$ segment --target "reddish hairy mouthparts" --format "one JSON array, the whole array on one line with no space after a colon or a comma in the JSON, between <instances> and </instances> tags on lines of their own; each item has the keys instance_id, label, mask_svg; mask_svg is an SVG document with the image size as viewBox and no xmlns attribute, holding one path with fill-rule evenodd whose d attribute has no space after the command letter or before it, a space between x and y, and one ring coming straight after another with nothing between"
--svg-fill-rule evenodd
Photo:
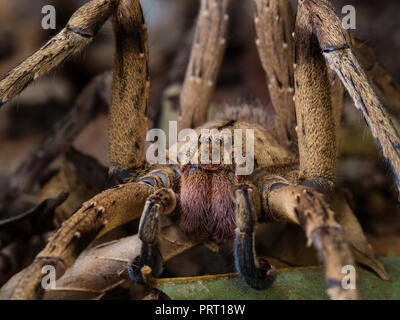
<instances>
[{"instance_id":1,"label":"reddish hairy mouthparts","mask_svg":"<svg viewBox=\"0 0 400 320\"><path fill-rule=\"evenodd\" d=\"M210 239L220 243L228 239L233 235L235 227L234 204L230 197L231 185L238 183L233 171L227 170L210 171L197 167L188 166L184 168L181 183L180 202L181 208L179 225L182 231L185 234L191 239L195 240Z\"/></svg>"}]
</instances>

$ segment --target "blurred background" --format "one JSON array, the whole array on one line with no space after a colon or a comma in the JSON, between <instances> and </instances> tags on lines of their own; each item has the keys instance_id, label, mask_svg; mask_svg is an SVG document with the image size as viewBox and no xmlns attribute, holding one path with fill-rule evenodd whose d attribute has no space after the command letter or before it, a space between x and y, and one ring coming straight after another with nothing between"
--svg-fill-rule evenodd
<instances>
[{"instance_id":1,"label":"blurred background","mask_svg":"<svg viewBox=\"0 0 400 320\"><path fill-rule=\"evenodd\" d=\"M11 175L38 145L57 121L63 118L71 108L80 91L97 75L112 69L114 42L110 22L107 22L85 52L67 61L55 71L33 83L18 97L0 109L0 186L7 186ZM400 209L397 202L397 193L390 170L380 155L364 123L346 96L342 122L342 141L337 185L351 190L355 212L378 255L400 255ZM188 60L198 6L198 0L141 0L149 32L150 66L151 85L149 115L151 126L165 127L167 119L175 118L178 96ZM86 1L80 0L0 0L0 77L32 53L63 28L72 13ZM223 104L260 101L265 108L271 109L265 78L254 43L253 1L234 1L227 49L213 100L213 107L217 108ZM356 8L356 34L374 49L380 63L396 81L400 81L400 4L398 0L372 1L352 0L332 0L340 16L342 6L350 4ZM91 157L89 161L97 159L99 168L107 168L107 128L108 124L107 107L102 107L95 114L89 123L74 139L73 146L75 151ZM33 185L18 198L17 205L6 213L1 211L0 216L6 216L25 210L44 197L43 187L65 163L78 172L75 155L60 155L42 174ZM42 6L51 4L56 8L56 30L42 30ZM15 256L13 262L20 268L30 260L37 250L25 250L20 252L24 259ZM0 272L8 273L10 265L0 263ZM97 193L96 187L86 185L91 191L86 194ZM4 256L15 249L10 248L0 254ZM297 1L291 1L295 9Z\"/></svg>"}]
</instances>

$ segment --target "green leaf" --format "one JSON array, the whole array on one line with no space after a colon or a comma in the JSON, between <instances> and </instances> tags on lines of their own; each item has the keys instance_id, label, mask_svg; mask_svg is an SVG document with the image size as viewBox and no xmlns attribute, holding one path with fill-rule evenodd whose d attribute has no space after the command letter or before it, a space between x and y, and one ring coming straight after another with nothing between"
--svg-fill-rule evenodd
<instances>
[{"instance_id":1,"label":"green leaf","mask_svg":"<svg viewBox=\"0 0 400 320\"><path fill-rule=\"evenodd\" d=\"M266 290L260 291L252 289L238 276L234 274L188 278L166 279L162 279L158 283L158 289L165 293L170 298L176 300L184 300L188 299L195 300L201 299L210 300L239 300L243 299L254 300L265 300L288 299L292 300L311 299L329 299L326 290L322 266L313 268L297 268L279 271L278 276L272 287ZM382 280L373 273L360 267L357 271L359 278L358 284L361 295L363 299L400 299L400 257L387 257L381 259L391 279L387 281Z\"/></svg>"}]
</instances>

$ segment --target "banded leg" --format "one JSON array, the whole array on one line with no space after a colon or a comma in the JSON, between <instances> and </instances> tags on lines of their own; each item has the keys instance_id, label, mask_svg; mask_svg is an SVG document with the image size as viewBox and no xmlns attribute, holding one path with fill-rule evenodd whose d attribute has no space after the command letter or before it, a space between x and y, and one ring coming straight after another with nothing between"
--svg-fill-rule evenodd
<instances>
[{"instance_id":1,"label":"banded leg","mask_svg":"<svg viewBox=\"0 0 400 320\"><path fill-rule=\"evenodd\" d=\"M74 54L79 53L93 40L100 28L112 13L120 0L92 0L84 5L74 13L63 30L54 37L35 53L1 78L0 79L0 106L11 99L23 90L34 80L50 71Z\"/></svg>"},{"instance_id":2,"label":"banded leg","mask_svg":"<svg viewBox=\"0 0 400 320\"><path fill-rule=\"evenodd\" d=\"M234 247L235 264L237 270L247 283L250 286L255 289L260 290L266 289L271 286L276 277L276 271L274 267L270 265L265 259L257 259L255 255L255 239L254 235L257 218L257 210L260 210L258 195L255 195L253 189L246 185L239 185L234 191L235 211L237 228L236 233Z\"/></svg>"},{"instance_id":3,"label":"banded leg","mask_svg":"<svg viewBox=\"0 0 400 320\"><path fill-rule=\"evenodd\" d=\"M197 127L206 121L208 108L215 86L218 74L222 61L226 45L226 32L229 19L228 13L231 0L201 0L200 9L189 63L180 97L180 105L178 123L180 129L191 128Z\"/></svg>"},{"instance_id":4,"label":"banded leg","mask_svg":"<svg viewBox=\"0 0 400 320\"><path fill-rule=\"evenodd\" d=\"M395 176L397 187L400 191L400 140L398 134L379 99L372 88L364 71L351 49L351 40L347 32L342 28L340 19L336 15L330 2L326 0L299 0L298 15L303 16L305 21L311 26L317 38L328 66L335 72L352 98L355 105L362 115L381 149L384 156L390 165Z\"/></svg>"},{"instance_id":5,"label":"banded leg","mask_svg":"<svg viewBox=\"0 0 400 320\"><path fill-rule=\"evenodd\" d=\"M176 206L176 196L173 190L168 188L162 188L155 191L146 201L141 218L139 228L139 238L142 242L141 253L138 261L132 261L129 263L127 268L129 276L135 283L145 283L141 271L144 266L147 266L151 268L151 274L153 277L157 277L162 273L163 261L158 243L158 239L160 232L160 216L163 214L167 215L173 212Z\"/></svg>"},{"instance_id":6,"label":"banded leg","mask_svg":"<svg viewBox=\"0 0 400 320\"><path fill-rule=\"evenodd\" d=\"M12 299L40 299L43 294L43 289L41 285L41 281L43 276L41 268L45 265L54 265L57 269L57 276L61 276L73 263L78 255L97 237L101 236L115 228L139 217L146 199L154 190L153 186L140 182L138 183L130 183L112 188L97 195L90 200L83 204L81 208L70 218L64 222L58 231L50 238L48 243L44 249L38 254L33 262L27 269L13 292Z\"/></svg>"},{"instance_id":7,"label":"banded leg","mask_svg":"<svg viewBox=\"0 0 400 320\"><path fill-rule=\"evenodd\" d=\"M343 275L341 272L343 267L349 265L355 267L355 262L349 245L346 241L343 229L335 220L334 213L330 208L324 199L323 195L309 187L291 184L287 180L278 177L266 180L262 187L262 205L265 212L276 220L281 221L294 223L300 225L304 230L308 239L309 245L313 244L317 250L325 267L325 279L328 289L328 293L332 299L358 299L359 295L356 289L343 289L342 284Z\"/></svg>"},{"instance_id":8,"label":"banded leg","mask_svg":"<svg viewBox=\"0 0 400 320\"><path fill-rule=\"evenodd\" d=\"M158 248L159 224L159 220L160 214L169 214L175 209L176 203L176 197L173 190L177 189L179 182L179 178L181 174L178 167L171 167L158 168L151 171L136 181L151 185L156 191L151 194L146 201L141 218L139 229L139 237L143 242L140 258L130 262L127 267L128 273L131 279L136 282L144 282L141 271L142 267L147 265L151 268L153 276L158 276L162 269L162 259Z\"/></svg>"},{"instance_id":9,"label":"banded leg","mask_svg":"<svg viewBox=\"0 0 400 320\"><path fill-rule=\"evenodd\" d=\"M296 123L295 112L295 108L293 100L294 91L293 86L293 50L294 52L292 37L294 17L290 3L286 0L255 0L256 7L255 24L255 28L257 36L256 43L258 51L263 68L267 75L267 81L272 103L275 111L276 117L277 134L280 140L287 146L292 148L296 146L297 137L295 130Z\"/></svg>"}]
</instances>

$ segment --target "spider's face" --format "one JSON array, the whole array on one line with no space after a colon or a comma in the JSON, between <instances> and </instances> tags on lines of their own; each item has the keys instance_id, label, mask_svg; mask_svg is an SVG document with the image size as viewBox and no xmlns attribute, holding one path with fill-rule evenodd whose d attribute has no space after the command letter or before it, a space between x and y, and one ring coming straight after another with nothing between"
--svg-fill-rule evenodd
<instances>
[{"instance_id":1,"label":"spider's face","mask_svg":"<svg viewBox=\"0 0 400 320\"><path fill-rule=\"evenodd\" d=\"M220 131L215 129L209 130L203 129L199 135L194 134L184 142L179 144L178 149L178 160L182 167L190 165L206 170L215 171L225 168L234 169L235 165L233 154L233 142L232 133L228 130Z\"/></svg>"},{"instance_id":2,"label":"spider's face","mask_svg":"<svg viewBox=\"0 0 400 320\"><path fill-rule=\"evenodd\" d=\"M184 136L188 139L178 144L178 154L177 158L182 167L189 165L189 164L210 171L229 170L233 171L238 175L246 175L251 174L254 168L254 129L249 133L249 128L240 128L241 124L231 120L227 122L218 121L208 126L199 128Z\"/></svg>"},{"instance_id":3,"label":"spider's face","mask_svg":"<svg viewBox=\"0 0 400 320\"><path fill-rule=\"evenodd\" d=\"M236 153L241 155L246 153L246 145L242 143L242 134L235 136L234 121L222 126L218 125L198 129L198 139L188 148L182 145L179 150L182 172L180 195L180 228L189 238L197 240L202 239L211 239L219 243L225 241L234 235L235 224L234 205L231 195L232 186L238 183L240 178L237 173L238 162L235 157Z\"/></svg>"},{"instance_id":4,"label":"spider's face","mask_svg":"<svg viewBox=\"0 0 400 320\"><path fill-rule=\"evenodd\" d=\"M233 142L231 130L220 130L216 128L203 128L192 132L190 140L178 145L178 159L181 166L182 175L180 189L180 229L190 238L196 240L210 239L221 242L232 236L235 228L234 207L230 194L232 185L238 180L235 174L235 164L232 160Z\"/></svg>"},{"instance_id":5,"label":"spider's face","mask_svg":"<svg viewBox=\"0 0 400 320\"><path fill-rule=\"evenodd\" d=\"M291 158L290 154L264 129L254 123L229 120L218 120L196 129L197 138L190 146L180 145L178 153L182 173L180 189L180 229L191 238L197 240L204 238L209 238L218 242L222 242L232 236L236 227L234 209L231 193L233 186L241 182L252 182L251 173L261 165L267 167L275 165ZM239 171L243 168L248 169Z\"/></svg>"},{"instance_id":6,"label":"spider's face","mask_svg":"<svg viewBox=\"0 0 400 320\"><path fill-rule=\"evenodd\" d=\"M215 171L223 169L226 170L231 170L235 168L236 163L234 163L232 155L233 153L233 147L232 138L230 132L226 132L218 131L216 135L205 135L199 137L198 146L197 152L194 154L193 158L197 160L200 167L206 170Z\"/></svg>"}]
</instances>

